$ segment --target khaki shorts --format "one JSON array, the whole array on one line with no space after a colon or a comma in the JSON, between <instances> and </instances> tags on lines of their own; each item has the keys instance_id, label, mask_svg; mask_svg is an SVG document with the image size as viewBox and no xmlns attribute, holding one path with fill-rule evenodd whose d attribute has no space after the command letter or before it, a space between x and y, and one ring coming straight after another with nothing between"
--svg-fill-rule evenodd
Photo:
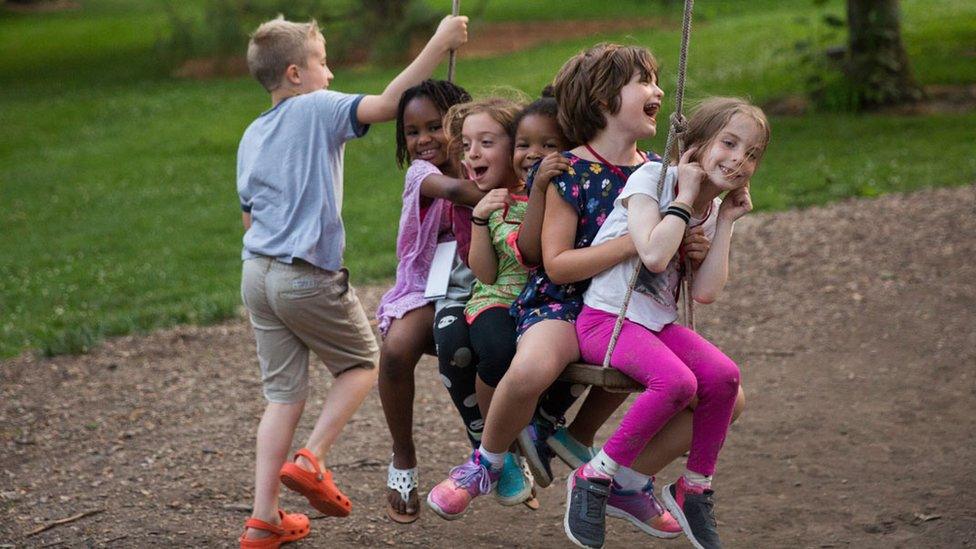
<instances>
[{"instance_id":1,"label":"khaki shorts","mask_svg":"<svg viewBox=\"0 0 976 549\"><path fill-rule=\"evenodd\" d=\"M318 356L335 377L352 368L374 368L378 353L377 342L361 304L352 287L348 283L348 270L328 271L299 260L289 265L264 256L243 261L241 293L254 331L265 397L272 403L292 403L308 398L308 354L310 349Z\"/></svg>"}]
</instances>

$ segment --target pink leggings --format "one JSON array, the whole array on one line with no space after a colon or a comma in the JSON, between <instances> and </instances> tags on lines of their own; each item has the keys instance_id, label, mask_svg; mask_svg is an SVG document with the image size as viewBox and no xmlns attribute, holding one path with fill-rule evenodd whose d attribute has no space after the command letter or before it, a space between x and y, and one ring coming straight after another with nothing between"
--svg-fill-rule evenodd
<instances>
[{"instance_id":1,"label":"pink leggings","mask_svg":"<svg viewBox=\"0 0 976 549\"><path fill-rule=\"evenodd\" d=\"M657 333L626 319L611 358L611 365L644 385L646 390L639 395L626 413L619 426L603 447L604 452L622 466L630 466L652 437L679 411L689 406L695 396L699 399L693 417L693 433L687 469L703 475L712 475L730 424L739 386L740 373L736 364L713 345L692 330L673 322ZM582 360L594 364L602 364L611 336L617 315L584 306L576 322L576 326Z\"/></svg>"}]
</instances>

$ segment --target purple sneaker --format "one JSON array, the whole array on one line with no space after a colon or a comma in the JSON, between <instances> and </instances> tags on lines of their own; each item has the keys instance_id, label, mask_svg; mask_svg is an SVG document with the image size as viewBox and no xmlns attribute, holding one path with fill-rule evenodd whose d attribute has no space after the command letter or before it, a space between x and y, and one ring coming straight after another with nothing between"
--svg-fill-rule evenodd
<instances>
[{"instance_id":1,"label":"purple sneaker","mask_svg":"<svg viewBox=\"0 0 976 549\"><path fill-rule=\"evenodd\" d=\"M476 497L490 492L501 476L501 470L492 470L487 462L483 464L479 452L475 451L466 463L452 469L448 478L441 482L430 491L427 497L428 506L437 514L447 520L454 520L461 517L467 510L471 501Z\"/></svg>"},{"instance_id":2,"label":"purple sneaker","mask_svg":"<svg viewBox=\"0 0 976 549\"><path fill-rule=\"evenodd\" d=\"M653 478L640 490L623 490L615 481L612 485L607 504L606 515L627 520L649 535L660 538L671 539L679 536L682 532L681 526L672 516L658 501L654 494Z\"/></svg>"}]
</instances>

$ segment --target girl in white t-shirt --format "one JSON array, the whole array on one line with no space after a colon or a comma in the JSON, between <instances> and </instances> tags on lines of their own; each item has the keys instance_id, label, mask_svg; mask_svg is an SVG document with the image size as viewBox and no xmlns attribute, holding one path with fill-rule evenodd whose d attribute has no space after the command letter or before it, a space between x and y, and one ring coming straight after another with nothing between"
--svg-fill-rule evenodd
<instances>
[{"instance_id":1,"label":"girl in white t-shirt","mask_svg":"<svg viewBox=\"0 0 976 549\"><path fill-rule=\"evenodd\" d=\"M616 320L638 261L643 263L610 364L646 386L645 391L639 395L599 454L575 472L577 482L570 488L567 510L576 491L584 491L591 483L604 484L623 466L630 466L646 444L675 414L697 401L694 410L692 443L685 473L676 483L663 487L663 501L696 547L713 547L719 544L711 504L711 478L731 420L739 384L739 369L733 361L695 332L677 323L676 297L684 263L677 253L687 229L701 225L712 244L702 263L695 268L691 297L701 303L712 303L726 283L732 223L752 209L748 185L769 139L769 124L761 110L739 99L714 98L704 102L690 118L686 138L687 150L676 167L669 167L662 190L658 192L661 164L647 163L631 176L593 242L593 246L629 233L639 254L595 276L584 296L584 306L576 324L582 359L592 363L602 363ZM724 202L717 197L726 192Z\"/></svg>"}]
</instances>

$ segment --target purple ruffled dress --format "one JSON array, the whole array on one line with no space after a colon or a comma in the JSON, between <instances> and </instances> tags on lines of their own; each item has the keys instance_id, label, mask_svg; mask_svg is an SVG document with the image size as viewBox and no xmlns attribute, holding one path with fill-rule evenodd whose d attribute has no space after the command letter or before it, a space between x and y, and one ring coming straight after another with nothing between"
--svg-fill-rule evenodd
<instances>
[{"instance_id":1,"label":"purple ruffled dress","mask_svg":"<svg viewBox=\"0 0 976 549\"><path fill-rule=\"evenodd\" d=\"M422 160L413 160L406 173L397 241L397 253L398 261L395 286L383 295L376 313L381 334L385 337L392 320L401 318L410 311L427 305L430 301L424 297L428 275L437 244L441 241L448 241L454 238L450 231L450 216L447 210L451 207L451 203L442 199L434 199L427 208L421 209L421 183L429 175L442 173L435 165Z\"/></svg>"}]
</instances>

